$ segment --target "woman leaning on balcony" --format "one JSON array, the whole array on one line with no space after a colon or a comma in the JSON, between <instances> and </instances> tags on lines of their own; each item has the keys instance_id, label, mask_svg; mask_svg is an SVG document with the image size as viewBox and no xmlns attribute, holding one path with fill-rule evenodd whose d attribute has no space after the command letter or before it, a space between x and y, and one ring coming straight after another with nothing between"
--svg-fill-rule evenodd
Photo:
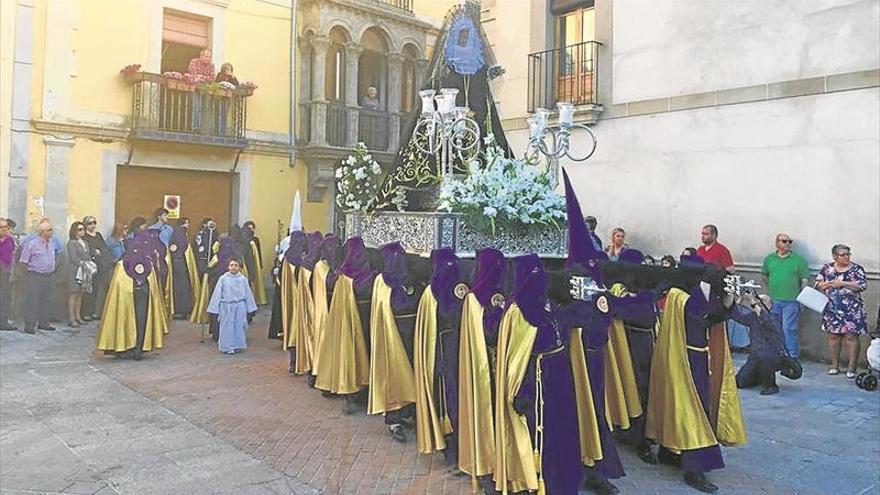
<instances>
[{"instance_id":1,"label":"woman leaning on balcony","mask_svg":"<svg viewBox=\"0 0 880 495\"><path fill-rule=\"evenodd\" d=\"M235 76L234 76L232 63L226 62L221 65L220 72L216 75L215 82L225 82L231 84L236 87L239 87L239 82Z\"/></svg>"}]
</instances>

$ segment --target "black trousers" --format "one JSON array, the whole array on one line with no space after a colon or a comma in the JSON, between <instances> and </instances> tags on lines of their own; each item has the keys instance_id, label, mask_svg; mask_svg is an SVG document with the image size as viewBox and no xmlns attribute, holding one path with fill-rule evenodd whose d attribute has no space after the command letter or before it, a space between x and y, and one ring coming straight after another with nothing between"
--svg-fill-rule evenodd
<instances>
[{"instance_id":1,"label":"black trousers","mask_svg":"<svg viewBox=\"0 0 880 495\"><path fill-rule=\"evenodd\" d=\"M771 388L776 385L775 374L781 367L781 359L773 356L758 356L751 354L744 365L740 368L735 377L738 388L748 388L759 385L763 388Z\"/></svg>"},{"instance_id":2,"label":"black trousers","mask_svg":"<svg viewBox=\"0 0 880 495\"><path fill-rule=\"evenodd\" d=\"M25 301L24 299L25 308L24 312L25 328L27 330L33 329L36 325L46 325L49 321L49 307L54 286L54 281L53 274L41 274L32 272L28 272L26 277Z\"/></svg>"},{"instance_id":3,"label":"black trousers","mask_svg":"<svg viewBox=\"0 0 880 495\"><path fill-rule=\"evenodd\" d=\"M96 315L100 317L102 314L110 279L112 275L113 267L104 267L103 269L99 269L93 280L93 289L92 293L87 293L83 294L83 298L81 316L87 316Z\"/></svg>"},{"instance_id":4,"label":"black trousers","mask_svg":"<svg viewBox=\"0 0 880 495\"><path fill-rule=\"evenodd\" d=\"M6 325L8 319L12 314L12 310L11 306L12 300L12 295L11 272L0 270L0 326Z\"/></svg>"},{"instance_id":5,"label":"black trousers","mask_svg":"<svg viewBox=\"0 0 880 495\"><path fill-rule=\"evenodd\" d=\"M135 353L142 352L145 339L146 325L148 316L150 300L149 282L145 281L142 285L134 288L133 296L135 312L136 334L136 340Z\"/></svg>"}]
</instances>

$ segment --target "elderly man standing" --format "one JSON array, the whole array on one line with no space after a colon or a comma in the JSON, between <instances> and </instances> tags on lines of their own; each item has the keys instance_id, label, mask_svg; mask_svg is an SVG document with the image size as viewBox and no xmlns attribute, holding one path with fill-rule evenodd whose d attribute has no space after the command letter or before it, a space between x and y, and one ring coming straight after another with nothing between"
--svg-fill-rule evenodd
<instances>
[{"instance_id":1,"label":"elderly man standing","mask_svg":"<svg viewBox=\"0 0 880 495\"><path fill-rule=\"evenodd\" d=\"M37 236L22 247L20 262L26 267L26 278L25 309L24 313L25 323L24 332L30 334L35 334L34 327L44 330L51 331L56 329L48 324L48 311L53 289L53 276L56 266L56 253L52 242L53 228L49 220L44 218L39 222Z\"/></svg>"},{"instance_id":2,"label":"elderly man standing","mask_svg":"<svg viewBox=\"0 0 880 495\"><path fill-rule=\"evenodd\" d=\"M10 225L7 219L0 217L0 330L16 330L15 326L8 324L8 318L11 314L12 291L11 274L16 243L15 239L11 234L11 230Z\"/></svg>"},{"instance_id":3,"label":"elderly man standing","mask_svg":"<svg viewBox=\"0 0 880 495\"><path fill-rule=\"evenodd\" d=\"M771 313L781 319L784 338L784 346L789 355L794 358L799 358L799 344L798 327L799 304L796 300L801 288L809 283L810 273L806 262L803 257L792 251L792 238L784 233L779 233L775 238L776 251L767 255L763 261L762 272L772 302Z\"/></svg>"}]
</instances>

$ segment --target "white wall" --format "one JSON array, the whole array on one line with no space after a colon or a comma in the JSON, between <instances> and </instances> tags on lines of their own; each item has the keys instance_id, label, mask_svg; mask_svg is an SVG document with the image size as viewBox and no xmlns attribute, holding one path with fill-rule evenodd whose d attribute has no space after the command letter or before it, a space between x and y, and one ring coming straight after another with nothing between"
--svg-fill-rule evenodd
<instances>
[{"instance_id":1,"label":"white wall","mask_svg":"<svg viewBox=\"0 0 880 495\"><path fill-rule=\"evenodd\" d=\"M880 57L880 38L877 33L880 22L880 2L872 0L613 0L613 103L617 103L703 92L877 68Z\"/></svg>"},{"instance_id":2,"label":"white wall","mask_svg":"<svg viewBox=\"0 0 880 495\"><path fill-rule=\"evenodd\" d=\"M830 247L837 242L851 245L855 261L874 273L880 270L880 113L880 88L861 90L625 118L602 120L593 127L599 139L598 153L586 164L566 165L585 211L598 217L600 234L606 242L613 226L625 227L630 245L655 255L679 254L684 247L698 245L701 225L714 222L719 228L721 241L729 246L737 263L759 263L773 248L774 235L783 230L795 238L795 250L805 254L811 267L830 261ZM515 152L521 153L527 139L527 131L512 131L507 134Z\"/></svg>"}]
</instances>

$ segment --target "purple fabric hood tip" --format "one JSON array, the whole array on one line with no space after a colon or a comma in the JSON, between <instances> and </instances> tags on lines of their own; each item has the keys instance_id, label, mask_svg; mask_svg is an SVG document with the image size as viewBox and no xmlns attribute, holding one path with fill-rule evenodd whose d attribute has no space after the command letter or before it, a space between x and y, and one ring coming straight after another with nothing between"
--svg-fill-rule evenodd
<instances>
[{"instance_id":1,"label":"purple fabric hood tip","mask_svg":"<svg viewBox=\"0 0 880 495\"><path fill-rule=\"evenodd\" d=\"M547 299L546 293L549 285L549 280L542 261L535 253L517 257L512 260L513 270L513 290L510 298L517 303L525 318L532 326L539 327L545 322L548 314L545 310Z\"/></svg>"},{"instance_id":2,"label":"purple fabric hood tip","mask_svg":"<svg viewBox=\"0 0 880 495\"><path fill-rule=\"evenodd\" d=\"M351 237L346 242L346 257L338 271L352 279L356 288L361 288L366 284L372 281L374 274L370 266L369 260L369 256L362 238L358 237Z\"/></svg>"},{"instance_id":3,"label":"purple fabric hood tip","mask_svg":"<svg viewBox=\"0 0 880 495\"><path fill-rule=\"evenodd\" d=\"M321 244L323 240L323 235L318 231L307 233L306 240L306 251L303 260L303 266L310 270L313 270L315 265L319 260L321 256Z\"/></svg>"},{"instance_id":4,"label":"purple fabric hood tip","mask_svg":"<svg viewBox=\"0 0 880 495\"><path fill-rule=\"evenodd\" d=\"M289 245L284 255L285 260L295 266L298 266L302 264L307 246L307 235L302 231L292 231L290 235Z\"/></svg>"},{"instance_id":5,"label":"purple fabric hood tip","mask_svg":"<svg viewBox=\"0 0 880 495\"><path fill-rule=\"evenodd\" d=\"M486 248L479 250L476 254L476 264L472 279L471 291L484 307L489 306L493 295L501 292L501 285L504 279L506 272L506 262L503 253L497 249L493 248Z\"/></svg>"},{"instance_id":6,"label":"purple fabric hood tip","mask_svg":"<svg viewBox=\"0 0 880 495\"><path fill-rule=\"evenodd\" d=\"M569 251L565 269L572 270L579 268L587 271L597 285L604 285L601 269L599 265L600 256L593 243L589 232L585 223L578 199L574 191L567 173L564 167L562 171L564 180L569 238Z\"/></svg>"},{"instance_id":7,"label":"purple fabric hood tip","mask_svg":"<svg viewBox=\"0 0 880 495\"><path fill-rule=\"evenodd\" d=\"M337 252L341 244L340 238L331 233L328 233L321 242L320 249L320 258L324 260L329 264L330 268L334 270L338 267L339 261L337 258Z\"/></svg>"},{"instance_id":8,"label":"purple fabric hood tip","mask_svg":"<svg viewBox=\"0 0 880 495\"><path fill-rule=\"evenodd\" d=\"M380 249L380 254L382 261L382 275L385 282L392 290L392 307L398 307L406 302L407 296L404 286L407 276L407 270L406 253L400 242L394 242L383 245Z\"/></svg>"},{"instance_id":9,"label":"purple fabric hood tip","mask_svg":"<svg viewBox=\"0 0 880 495\"><path fill-rule=\"evenodd\" d=\"M218 263L215 267L216 272L220 274L226 273L228 269L229 260L236 259L243 265L243 259L240 244L230 235L220 237L220 245L218 255Z\"/></svg>"},{"instance_id":10,"label":"purple fabric hood tip","mask_svg":"<svg viewBox=\"0 0 880 495\"><path fill-rule=\"evenodd\" d=\"M461 279L459 259L451 248L442 248L433 251L431 255L432 267L433 270L430 282L432 292L438 304L438 311L442 314L448 313L455 305L454 285Z\"/></svg>"}]
</instances>

